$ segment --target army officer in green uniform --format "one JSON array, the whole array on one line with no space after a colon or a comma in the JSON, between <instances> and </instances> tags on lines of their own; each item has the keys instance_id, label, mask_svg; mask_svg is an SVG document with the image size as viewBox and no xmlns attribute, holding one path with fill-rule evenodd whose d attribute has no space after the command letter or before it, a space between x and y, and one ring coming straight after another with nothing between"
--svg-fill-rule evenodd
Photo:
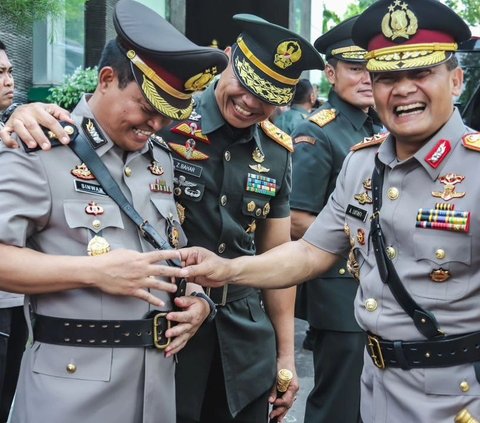
<instances>
[{"instance_id":1,"label":"army officer in green uniform","mask_svg":"<svg viewBox=\"0 0 480 423\"><path fill-rule=\"evenodd\" d=\"M226 51L230 57L230 65L222 74L218 82L202 94L194 111L188 120L164 129L160 134L172 150L175 168L175 196L189 244L203 246L223 257L230 258L262 252L289 240L289 199L291 186L290 163L291 139L267 120L276 107L291 102L300 73L305 69L323 68L323 62L319 54L310 44L295 33L251 15L237 15L233 18L242 30L234 45ZM180 353L176 372L178 423L238 422L260 423L267 420L268 400L274 386L277 367L294 370L293 321L294 291L264 291L261 295L257 290L226 285L209 293L219 310L214 321L203 326L186 349ZM298 386L294 380L279 409L273 413L283 415L292 402Z\"/></svg>"},{"instance_id":2,"label":"army officer in green uniform","mask_svg":"<svg viewBox=\"0 0 480 423\"><path fill-rule=\"evenodd\" d=\"M316 101L316 90L308 79L300 79L297 85L294 97L288 110L280 114L274 121L275 125L288 134L291 135L296 126L310 114Z\"/></svg>"},{"instance_id":3,"label":"army officer in green uniform","mask_svg":"<svg viewBox=\"0 0 480 423\"><path fill-rule=\"evenodd\" d=\"M326 58L325 74L332 86L328 100L307 119L299 124L292 134L295 150L293 157L293 179L291 200L292 216L292 239L300 239L326 203L333 190L344 159L352 146L364 138L373 136L381 130L379 119L373 109L373 99L370 75L366 69L365 50L355 46L351 38L351 29L357 18L351 18L335 27L316 40L314 45ZM301 287L300 293L306 303L306 312L313 336L314 347L313 352L315 375L315 384L307 399L304 423L324 423L334 421L353 423L359 421L360 377L363 361L364 336L354 317L353 303L358 284L346 269L346 261L341 261L328 273Z\"/></svg>"}]
</instances>

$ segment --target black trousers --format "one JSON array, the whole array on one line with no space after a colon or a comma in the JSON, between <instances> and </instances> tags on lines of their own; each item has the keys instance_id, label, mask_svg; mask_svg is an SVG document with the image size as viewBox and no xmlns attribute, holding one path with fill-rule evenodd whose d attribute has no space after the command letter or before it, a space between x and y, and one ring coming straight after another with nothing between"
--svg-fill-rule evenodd
<instances>
[{"instance_id":1,"label":"black trousers","mask_svg":"<svg viewBox=\"0 0 480 423\"><path fill-rule=\"evenodd\" d=\"M201 419L198 421L181 417L177 415L177 423L266 423L268 420L268 399L270 391L265 392L262 396L258 398L249 404L238 414L234 417L232 417L228 408L224 382L224 377L218 343L217 341L208 380L208 386L202 408Z\"/></svg>"},{"instance_id":2,"label":"black trousers","mask_svg":"<svg viewBox=\"0 0 480 423\"><path fill-rule=\"evenodd\" d=\"M361 332L349 332L329 331L312 328L314 335L314 347L313 354L315 375L314 380L314 386L307 399L304 423L329 423L333 422L352 423L360 423L360 380L363 364L363 353L365 346L365 334Z\"/></svg>"},{"instance_id":3,"label":"black trousers","mask_svg":"<svg viewBox=\"0 0 480 423\"><path fill-rule=\"evenodd\" d=\"M3 423L7 421L10 408L14 395L17 383L21 360L27 339L27 328L23 311L23 306L8 308L0 308L0 422Z\"/></svg>"}]
</instances>

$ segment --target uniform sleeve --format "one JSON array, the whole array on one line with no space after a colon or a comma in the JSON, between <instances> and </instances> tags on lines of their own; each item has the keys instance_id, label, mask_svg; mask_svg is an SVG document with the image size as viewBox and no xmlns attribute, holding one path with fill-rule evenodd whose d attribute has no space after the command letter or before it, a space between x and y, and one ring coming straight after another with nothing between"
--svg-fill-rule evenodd
<instances>
[{"instance_id":1,"label":"uniform sleeve","mask_svg":"<svg viewBox=\"0 0 480 423\"><path fill-rule=\"evenodd\" d=\"M345 160L341 171L337 179L336 187L325 206L304 235L303 239L321 249L339 255L346 256L350 247L349 238L344 232L345 218L345 210L348 203L345 190L347 169L352 153L350 153Z\"/></svg>"},{"instance_id":2,"label":"uniform sleeve","mask_svg":"<svg viewBox=\"0 0 480 423\"><path fill-rule=\"evenodd\" d=\"M36 153L27 154L20 149L15 150L4 147L0 147L0 192L2 204L0 208L0 243L22 247L27 245L28 238L33 234L42 230L47 224L51 208L51 197L46 175L41 161ZM49 152L45 154L54 154L54 152Z\"/></svg>"},{"instance_id":3,"label":"uniform sleeve","mask_svg":"<svg viewBox=\"0 0 480 423\"><path fill-rule=\"evenodd\" d=\"M328 191L330 176L333 170L333 165L332 152L329 138L323 129L308 120L305 120L297 126L292 135L295 150L293 154L291 208L309 212L317 215L322 209L328 200Z\"/></svg>"},{"instance_id":4,"label":"uniform sleeve","mask_svg":"<svg viewBox=\"0 0 480 423\"><path fill-rule=\"evenodd\" d=\"M280 188L270 202L271 208L268 218L279 218L288 217L290 214L290 199L292 183L292 169L291 154L289 153L285 155L286 163L284 177Z\"/></svg>"}]
</instances>

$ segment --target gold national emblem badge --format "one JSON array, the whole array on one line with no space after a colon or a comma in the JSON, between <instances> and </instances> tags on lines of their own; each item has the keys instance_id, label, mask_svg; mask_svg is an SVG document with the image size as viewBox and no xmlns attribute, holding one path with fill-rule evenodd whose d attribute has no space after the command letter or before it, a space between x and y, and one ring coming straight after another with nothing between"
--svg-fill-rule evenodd
<instances>
[{"instance_id":1,"label":"gold national emblem badge","mask_svg":"<svg viewBox=\"0 0 480 423\"><path fill-rule=\"evenodd\" d=\"M418 27L418 20L414 13L409 9L407 3L403 2L400 0L395 0L388 8L388 13L383 17L382 24L382 31L386 38L392 39L392 41L400 37L408 40L412 35L416 34Z\"/></svg>"},{"instance_id":2,"label":"gold national emblem badge","mask_svg":"<svg viewBox=\"0 0 480 423\"><path fill-rule=\"evenodd\" d=\"M300 45L297 41L293 40L289 40L283 42L278 45L274 61L275 65L282 69L284 69L290 66L299 61L302 55L302 51Z\"/></svg>"}]
</instances>

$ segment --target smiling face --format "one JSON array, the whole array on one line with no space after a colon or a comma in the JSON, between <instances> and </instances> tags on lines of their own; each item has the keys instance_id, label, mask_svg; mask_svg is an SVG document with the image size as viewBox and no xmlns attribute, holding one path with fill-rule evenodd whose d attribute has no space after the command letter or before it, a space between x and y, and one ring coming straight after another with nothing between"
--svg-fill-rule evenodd
<instances>
[{"instance_id":1,"label":"smiling face","mask_svg":"<svg viewBox=\"0 0 480 423\"><path fill-rule=\"evenodd\" d=\"M334 89L338 96L348 103L366 112L368 108L374 105L371 80L365 64L350 62L346 62L338 60L335 66L328 64L325 69L325 73L329 82L333 85Z\"/></svg>"},{"instance_id":2,"label":"smiling face","mask_svg":"<svg viewBox=\"0 0 480 423\"><path fill-rule=\"evenodd\" d=\"M12 71L12 65L9 60L5 50L0 50L0 112L7 108L12 104L14 95L14 83Z\"/></svg>"},{"instance_id":3,"label":"smiling face","mask_svg":"<svg viewBox=\"0 0 480 423\"><path fill-rule=\"evenodd\" d=\"M99 75L99 83L94 94L89 100L89 104L97 120L107 134L115 144L125 151L136 151L143 148L152 134L171 123L171 119L165 117L156 111L146 100L136 82L132 81L127 84L125 88L120 88L115 71L110 67L103 67Z\"/></svg>"},{"instance_id":4,"label":"smiling face","mask_svg":"<svg viewBox=\"0 0 480 423\"><path fill-rule=\"evenodd\" d=\"M460 94L463 81L463 72L459 67L450 71L445 63L434 67L406 71L375 73L372 78L375 102L377 110L383 123L396 139L397 154L400 159L409 157L421 148L425 142L447 122L453 111L453 97Z\"/></svg>"},{"instance_id":5,"label":"smiling face","mask_svg":"<svg viewBox=\"0 0 480 423\"><path fill-rule=\"evenodd\" d=\"M231 61L226 69L222 74L215 89L215 95L220 112L226 121L232 126L239 129L249 127L268 118L272 114L276 107L256 97L245 88L241 84L235 75L232 66ZM226 49L226 53L230 56L230 49Z\"/></svg>"}]
</instances>

